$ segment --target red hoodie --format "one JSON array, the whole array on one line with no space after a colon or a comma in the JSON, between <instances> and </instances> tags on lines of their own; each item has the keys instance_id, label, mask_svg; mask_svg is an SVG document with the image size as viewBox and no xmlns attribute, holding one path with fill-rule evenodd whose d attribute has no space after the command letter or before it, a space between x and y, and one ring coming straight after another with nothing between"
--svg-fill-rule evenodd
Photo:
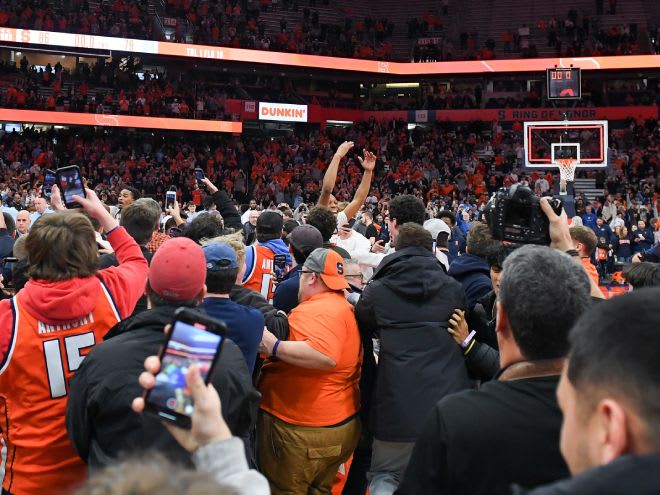
<instances>
[{"instance_id":1,"label":"red hoodie","mask_svg":"<svg viewBox=\"0 0 660 495\"><path fill-rule=\"evenodd\" d=\"M99 278L108 289L122 319L128 317L133 311L138 300L145 292L148 269L148 265L138 245L122 226L114 230L107 238L115 252L120 265L101 270L94 276L79 278L56 282L30 279L20 293L21 302L31 315L46 323L56 324L73 320L91 312L98 300L101 286L98 282ZM0 301L0 363L4 360L11 336L11 330L14 324L14 317L10 305L10 299Z\"/></svg>"},{"instance_id":2,"label":"red hoodie","mask_svg":"<svg viewBox=\"0 0 660 495\"><path fill-rule=\"evenodd\" d=\"M65 415L68 381L81 364L88 351L121 319L129 316L145 289L148 267L140 248L122 227L107 236L121 265L99 271L95 276L52 282L31 279L13 299L0 301L0 415L3 419L0 430L8 451L4 488L15 495L30 495L38 493L67 493L72 486L84 480L86 467L70 445L65 426Z\"/></svg>"}]
</instances>

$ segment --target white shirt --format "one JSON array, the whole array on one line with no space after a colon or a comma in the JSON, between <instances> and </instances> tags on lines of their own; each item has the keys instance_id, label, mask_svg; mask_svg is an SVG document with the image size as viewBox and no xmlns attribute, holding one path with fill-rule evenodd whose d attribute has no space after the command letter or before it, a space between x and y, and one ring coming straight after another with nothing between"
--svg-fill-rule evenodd
<instances>
[{"instance_id":1,"label":"white shirt","mask_svg":"<svg viewBox=\"0 0 660 495\"><path fill-rule=\"evenodd\" d=\"M337 215L337 227L339 228L348 223L348 219L347 216L344 211L340 211Z\"/></svg>"},{"instance_id":2,"label":"white shirt","mask_svg":"<svg viewBox=\"0 0 660 495\"><path fill-rule=\"evenodd\" d=\"M449 263L447 255L442 251L438 250L436 250L435 256L444 266L447 272L448 272L449 268Z\"/></svg>"},{"instance_id":3,"label":"white shirt","mask_svg":"<svg viewBox=\"0 0 660 495\"><path fill-rule=\"evenodd\" d=\"M369 240L364 236L358 232L352 230L351 234L348 238L344 239L341 238L337 235L330 239L335 245L344 249L352 255L354 251L366 249L368 252L371 248L371 244Z\"/></svg>"}]
</instances>

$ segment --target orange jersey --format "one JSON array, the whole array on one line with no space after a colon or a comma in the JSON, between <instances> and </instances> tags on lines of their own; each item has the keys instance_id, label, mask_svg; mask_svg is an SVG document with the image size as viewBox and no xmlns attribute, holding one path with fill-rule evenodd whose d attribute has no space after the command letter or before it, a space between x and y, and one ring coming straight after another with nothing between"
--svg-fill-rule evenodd
<instances>
[{"instance_id":1,"label":"orange jersey","mask_svg":"<svg viewBox=\"0 0 660 495\"><path fill-rule=\"evenodd\" d=\"M118 310L104 284L94 310L76 320L55 325L39 321L22 306L20 292L11 300L14 322L9 350L0 366L0 428L7 451L3 488L14 495L62 494L69 493L72 486L85 480L86 466L71 446L65 425L65 413L69 381L87 354L120 319Z\"/></svg>"},{"instance_id":2,"label":"orange jersey","mask_svg":"<svg viewBox=\"0 0 660 495\"><path fill-rule=\"evenodd\" d=\"M274 288L275 272L274 259L275 253L267 247L258 244L246 247L246 271L243 280L243 286L249 289L260 293L267 301L272 302L275 286ZM252 256L248 251L253 249Z\"/></svg>"}]
</instances>

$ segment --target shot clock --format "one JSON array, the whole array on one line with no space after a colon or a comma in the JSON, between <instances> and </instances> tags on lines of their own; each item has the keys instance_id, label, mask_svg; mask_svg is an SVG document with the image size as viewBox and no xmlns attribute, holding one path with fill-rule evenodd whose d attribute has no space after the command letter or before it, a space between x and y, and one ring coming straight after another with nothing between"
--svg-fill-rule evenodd
<instances>
[{"instance_id":1,"label":"shot clock","mask_svg":"<svg viewBox=\"0 0 660 495\"><path fill-rule=\"evenodd\" d=\"M548 99L581 99L581 74L579 68L552 68L547 70L547 95Z\"/></svg>"}]
</instances>

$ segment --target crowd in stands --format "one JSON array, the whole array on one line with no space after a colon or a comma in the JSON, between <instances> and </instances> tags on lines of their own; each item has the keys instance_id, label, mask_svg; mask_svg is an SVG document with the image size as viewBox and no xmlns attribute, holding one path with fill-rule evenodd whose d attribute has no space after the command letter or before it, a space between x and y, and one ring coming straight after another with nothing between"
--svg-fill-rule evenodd
<instances>
[{"instance_id":1,"label":"crowd in stands","mask_svg":"<svg viewBox=\"0 0 660 495\"><path fill-rule=\"evenodd\" d=\"M406 26L397 26L385 17L369 17L355 19L350 9L338 12L338 18L344 18L343 24L324 22L312 5L301 5L298 1L274 2L263 0L211 2L207 0L168 0L164 5L163 17L175 21L174 41L276 51L368 59L392 60L391 39L395 29L404 31ZM411 49L412 61L427 62L460 59L489 59L506 57L516 53L525 58L539 57L538 48L532 40L535 35L546 38L548 47L554 47L558 57L625 55L639 52L638 27L635 23L600 28L600 16L617 12L609 9L601 14L590 14L571 8L565 18L542 18L533 26L524 25L501 32L499 40L481 38L465 24L458 38L453 41L445 30L448 6L443 5L407 21L407 32L412 45ZM101 1L91 8L87 0L64 0L52 3L47 0L12 2L0 1L0 26L144 39L158 39L154 16L149 14L147 1L131 2L121 0ZM269 29L263 15L274 16L278 11L302 13L294 24L283 16L279 22L280 30Z\"/></svg>"},{"instance_id":2,"label":"crowd in stands","mask_svg":"<svg viewBox=\"0 0 660 495\"><path fill-rule=\"evenodd\" d=\"M460 49L467 59L477 59L484 60L511 57L511 53L517 53L523 58L539 58L539 50L534 39L543 38L547 39L547 47L554 47L557 57L604 56L639 54L640 48L637 23L625 23L605 28L601 27L602 12L597 15L591 15L572 7L564 18L559 17L542 18L533 26L525 24L502 31L498 40L490 39L480 42L479 33L466 30L459 35ZM440 43L438 48L443 48L447 43ZM607 14L613 15L613 11L609 10Z\"/></svg>"},{"instance_id":3,"label":"crowd in stands","mask_svg":"<svg viewBox=\"0 0 660 495\"><path fill-rule=\"evenodd\" d=\"M320 85L285 77L260 75L233 77L220 74L209 78L202 73L186 72L177 77L143 69L141 61L131 58L100 62L93 65L81 64L72 73L53 58L53 63L38 67L31 65L26 54L15 65L7 63L0 65L0 99L5 107L62 111L205 119L225 119L227 99L234 99L308 103L371 110L388 110L506 108L535 108L549 106L539 83L528 89L522 84L509 81L494 81L491 94L485 93L483 86L458 82L451 86L439 83L426 83L406 98L373 94L366 98L359 98L357 86L349 83ZM660 103L660 87L627 81L610 81L606 87L599 81L584 81L580 107L650 105Z\"/></svg>"},{"instance_id":4,"label":"crowd in stands","mask_svg":"<svg viewBox=\"0 0 660 495\"><path fill-rule=\"evenodd\" d=\"M435 209L464 209L470 219L478 218L488 197L500 187L523 181L542 191L551 190L556 179L552 174L526 173L520 169L522 154L522 137L519 130L504 130L496 121L490 126L477 123L450 129L439 126L428 129L417 128L409 134L405 122L380 122L372 119L347 129L331 128L323 132L313 131L275 139L252 137L167 136L138 134L128 137L120 131L96 132L89 130L9 133L0 140L4 177L2 187L4 200L18 210L33 208L32 201L38 196L36 184L42 179L43 169L78 164L99 195L111 204L115 204L123 187L129 185L162 203L166 191L174 185L183 203L191 202L202 209L202 196L191 177L191 169L201 167L209 179L222 186L242 205L251 197L262 209L285 203L296 213L302 204L309 206L318 200L322 175L337 143L343 140L355 141L358 150L368 148L378 151L378 163L368 201L377 208L373 217L378 225L383 225L383 206L389 198L399 194L413 194ZM655 121L631 122L626 128L615 130L610 138L617 175L606 180L603 175L597 175L597 186L605 191L599 202L590 204L578 197L577 214L581 216L589 205L600 212L604 204L615 205L616 212L607 208L602 214L609 224L622 212L629 233L641 219L649 225L657 209L658 127ZM361 168L354 156L338 174L336 198L340 201L350 201L360 184Z\"/></svg>"},{"instance_id":5,"label":"crowd in stands","mask_svg":"<svg viewBox=\"0 0 660 495\"><path fill-rule=\"evenodd\" d=\"M153 39L152 20L148 14L147 1L143 0L134 1L114 0L110 2L99 2L95 8L91 8L88 0L64 0L57 2L51 2L47 0L14 1L0 1L0 26L58 32L70 32L84 34L143 39Z\"/></svg>"},{"instance_id":6,"label":"crowd in stands","mask_svg":"<svg viewBox=\"0 0 660 495\"><path fill-rule=\"evenodd\" d=\"M310 5L300 8L298 2L284 2L280 5L269 0L258 2L221 2L213 4L205 0L187 1L168 0L164 13L177 21L175 41L186 42L190 34L195 43L319 55L386 60L390 58L391 46L387 41L395 26L386 19L374 19L368 16L362 20L354 20L350 16L345 17L344 26L321 21L318 11ZM272 33L264 19L264 13L269 12L271 16L278 12L294 11L302 14L293 25L283 16L279 21L279 30Z\"/></svg>"}]
</instances>

